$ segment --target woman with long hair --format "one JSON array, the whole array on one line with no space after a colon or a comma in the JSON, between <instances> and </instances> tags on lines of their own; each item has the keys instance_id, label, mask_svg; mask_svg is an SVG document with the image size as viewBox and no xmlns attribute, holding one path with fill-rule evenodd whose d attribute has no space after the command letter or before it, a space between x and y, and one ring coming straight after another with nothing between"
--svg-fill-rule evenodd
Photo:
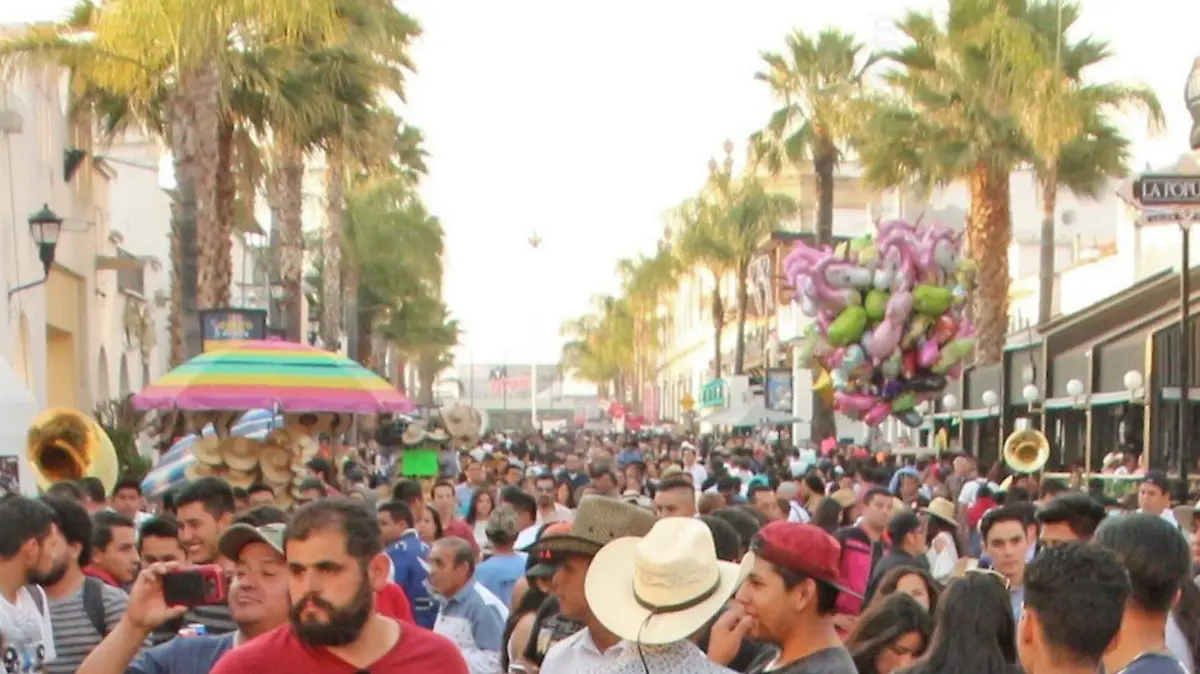
<instances>
[{"instance_id":1,"label":"woman with long hair","mask_svg":"<svg viewBox=\"0 0 1200 674\"><path fill-rule=\"evenodd\" d=\"M873 603L858 619L855 628L844 644L853 657L858 674L890 674L910 665L922 655L928 645L932 630L932 621L927 611L909 595L897 593Z\"/></svg>"},{"instance_id":2,"label":"woman with long hair","mask_svg":"<svg viewBox=\"0 0 1200 674\"><path fill-rule=\"evenodd\" d=\"M926 555L930 566L930 571L935 578L942 581L951 575L960 555L969 549L960 534L958 524L955 520L955 506L946 498L935 498L928 507L921 509L926 525L927 551Z\"/></svg>"},{"instance_id":3,"label":"woman with long hair","mask_svg":"<svg viewBox=\"0 0 1200 674\"><path fill-rule=\"evenodd\" d=\"M444 534L443 527L440 516L435 508L431 504L426 504L423 513L413 513L418 518L415 527L421 540L426 544L431 545L437 540L441 539Z\"/></svg>"},{"instance_id":4,"label":"woman with long hair","mask_svg":"<svg viewBox=\"0 0 1200 674\"><path fill-rule=\"evenodd\" d=\"M516 599L504 628L501 643L505 646L501 651L501 673L520 672L526 666L522 657L532 633L532 627L541 604L549 597L548 589L549 581L543 577L533 578L526 575L527 589ZM527 572L533 568L538 560L530 558L535 564L527 564ZM521 665L514 669L513 665Z\"/></svg>"},{"instance_id":5,"label":"woman with long hair","mask_svg":"<svg viewBox=\"0 0 1200 674\"><path fill-rule=\"evenodd\" d=\"M838 529L845 525L846 513L842 507L835 499L828 497L820 500L812 517L811 523L832 534Z\"/></svg>"},{"instance_id":6,"label":"woman with long hair","mask_svg":"<svg viewBox=\"0 0 1200 674\"><path fill-rule=\"evenodd\" d=\"M1012 674L1020 671L1017 665L1015 628L1010 595L1003 577L993 571L972 571L950 583L939 601L932 640L926 654L910 668L903 671L907 674Z\"/></svg>"},{"instance_id":7,"label":"woman with long hair","mask_svg":"<svg viewBox=\"0 0 1200 674\"><path fill-rule=\"evenodd\" d=\"M912 598L932 616L937 610L939 597L942 591L941 586L932 576L929 572L919 568L901 566L886 572L880 580L872 601L872 605L893 594L905 594Z\"/></svg>"},{"instance_id":8,"label":"woman with long hair","mask_svg":"<svg viewBox=\"0 0 1200 674\"><path fill-rule=\"evenodd\" d=\"M464 521L472 527L475 540L481 550L488 546L489 542L486 535L486 526L489 518L495 507L495 496L489 489L479 488L472 494Z\"/></svg>"}]
</instances>

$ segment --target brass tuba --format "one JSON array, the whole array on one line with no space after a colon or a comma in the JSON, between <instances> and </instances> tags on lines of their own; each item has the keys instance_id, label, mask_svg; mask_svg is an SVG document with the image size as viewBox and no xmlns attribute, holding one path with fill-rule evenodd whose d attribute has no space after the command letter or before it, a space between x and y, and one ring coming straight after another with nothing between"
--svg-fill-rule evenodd
<instances>
[{"instance_id":1,"label":"brass tuba","mask_svg":"<svg viewBox=\"0 0 1200 674\"><path fill-rule=\"evenodd\" d=\"M40 488L45 490L58 481L72 481L91 476L97 477L104 486L106 494L111 492L117 480L119 465L115 449L106 431L92 418L74 410L59 409L42 412L33 422L27 434L27 455Z\"/></svg>"},{"instance_id":2,"label":"brass tuba","mask_svg":"<svg viewBox=\"0 0 1200 674\"><path fill-rule=\"evenodd\" d=\"M1003 450L1003 458L1006 465L1016 473L1021 473L1025 474L1038 472L1043 468L1050 458L1050 446L1048 440L1040 431L1032 429L1013 431L1005 440Z\"/></svg>"}]
</instances>

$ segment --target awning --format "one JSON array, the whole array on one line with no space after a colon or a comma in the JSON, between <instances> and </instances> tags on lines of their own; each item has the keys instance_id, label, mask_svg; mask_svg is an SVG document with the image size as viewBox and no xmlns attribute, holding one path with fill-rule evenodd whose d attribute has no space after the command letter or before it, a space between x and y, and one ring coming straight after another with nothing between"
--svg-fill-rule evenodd
<instances>
[{"instance_id":1,"label":"awning","mask_svg":"<svg viewBox=\"0 0 1200 674\"><path fill-rule=\"evenodd\" d=\"M37 496L37 486L25 450L28 431L38 411L39 406L35 397L4 356L0 355L0 409L4 410L0 424L0 492L6 492L16 486L10 481L13 474L19 476L19 488L21 493L30 496Z\"/></svg>"},{"instance_id":2,"label":"awning","mask_svg":"<svg viewBox=\"0 0 1200 674\"><path fill-rule=\"evenodd\" d=\"M728 426L736 428L753 427L764 425L785 424L794 422L795 418L791 413L769 409L759 403L720 410L714 412L701 420L702 422L716 426Z\"/></svg>"}]
</instances>

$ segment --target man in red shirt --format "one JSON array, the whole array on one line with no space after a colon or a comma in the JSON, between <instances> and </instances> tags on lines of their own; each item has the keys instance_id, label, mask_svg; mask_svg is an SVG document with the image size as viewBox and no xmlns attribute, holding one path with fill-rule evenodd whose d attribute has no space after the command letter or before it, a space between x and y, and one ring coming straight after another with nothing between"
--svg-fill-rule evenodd
<instances>
[{"instance_id":1,"label":"man in red shirt","mask_svg":"<svg viewBox=\"0 0 1200 674\"><path fill-rule=\"evenodd\" d=\"M433 505L438 512L442 525L444 537L456 537L467 541L478 556L480 551L472 527L458 517L458 506L455 486L447 481L438 481L432 488Z\"/></svg>"},{"instance_id":2,"label":"man in red shirt","mask_svg":"<svg viewBox=\"0 0 1200 674\"><path fill-rule=\"evenodd\" d=\"M468 674L467 665L458 650L444 637L381 615L376 609L373 588L381 586L390 571L387 557L383 553L378 522L362 503L351 500L322 500L305 505L296 511L286 530L285 549L290 575L290 623L227 653L212 670L212 674L259 674L277 671L292 674L415 674L435 671L439 674Z\"/></svg>"}]
</instances>

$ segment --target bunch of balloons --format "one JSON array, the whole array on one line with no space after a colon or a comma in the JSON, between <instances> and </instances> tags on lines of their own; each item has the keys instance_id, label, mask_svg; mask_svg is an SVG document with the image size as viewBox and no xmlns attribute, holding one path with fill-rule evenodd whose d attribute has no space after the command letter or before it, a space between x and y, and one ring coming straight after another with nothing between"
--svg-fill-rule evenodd
<instances>
[{"instance_id":1,"label":"bunch of balloons","mask_svg":"<svg viewBox=\"0 0 1200 674\"><path fill-rule=\"evenodd\" d=\"M960 235L942 225L921 226L898 220L877 223L874 233L840 244L836 249L798 244L784 261L785 276L795 289L803 314L813 319L806 331L800 357L807 363L818 363L822 371L815 389L831 390L835 411L875 426L891 415L911 427L919 426L923 417L916 407L940 394L948 379L962 376L962 362L975 348L974 328L964 313L975 278L975 264L962 258Z\"/></svg>"}]
</instances>

